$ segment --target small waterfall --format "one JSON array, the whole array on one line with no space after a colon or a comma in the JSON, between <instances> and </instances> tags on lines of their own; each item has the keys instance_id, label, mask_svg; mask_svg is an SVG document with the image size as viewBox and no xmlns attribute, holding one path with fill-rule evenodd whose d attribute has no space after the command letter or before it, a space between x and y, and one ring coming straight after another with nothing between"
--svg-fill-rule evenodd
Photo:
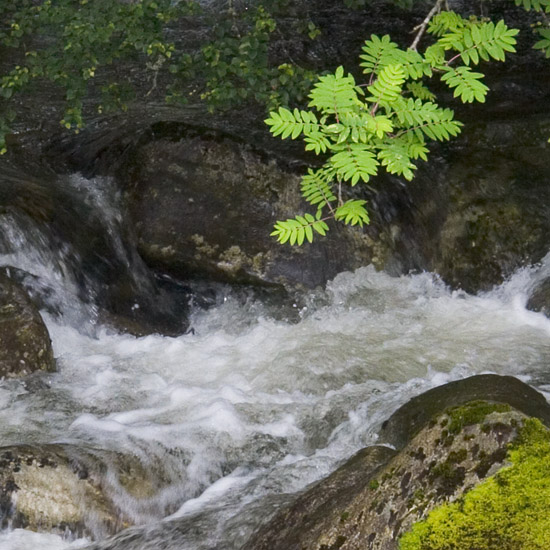
<instances>
[{"instance_id":1,"label":"small waterfall","mask_svg":"<svg viewBox=\"0 0 550 550\"><path fill-rule=\"evenodd\" d=\"M6 172L2 177L4 213L0 217L0 265L9 266L12 275L21 280L40 305L52 314L62 314L70 324L91 332L102 318L115 319L123 326L136 321L168 334L184 332L186 325L186 299L176 301L161 290L153 275L137 254L133 236L124 229L119 193L111 179L98 177L90 181L78 174L46 178L42 181L22 174Z\"/></svg>"}]
</instances>

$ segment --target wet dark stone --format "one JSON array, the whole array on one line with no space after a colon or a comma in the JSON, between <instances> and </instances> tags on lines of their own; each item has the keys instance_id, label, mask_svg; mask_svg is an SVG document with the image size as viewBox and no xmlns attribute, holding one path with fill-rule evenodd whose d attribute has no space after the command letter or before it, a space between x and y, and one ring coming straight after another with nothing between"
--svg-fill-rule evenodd
<instances>
[{"instance_id":1,"label":"wet dark stone","mask_svg":"<svg viewBox=\"0 0 550 550\"><path fill-rule=\"evenodd\" d=\"M513 377L488 374L483 374L452 382L432 389L412 399L397 411L383 424L380 437L380 441L388 443L398 448L402 448L411 438L416 433L431 420L434 416L450 407L460 405L469 401L480 400L508 404L527 415L539 418L546 424L550 426L550 406L543 395L530 386Z\"/></svg>"},{"instance_id":2,"label":"wet dark stone","mask_svg":"<svg viewBox=\"0 0 550 550\"><path fill-rule=\"evenodd\" d=\"M291 288L302 287L311 288L321 285L341 271L356 268L369 263L373 256L371 246L362 233L355 229L333 226L330 239L317 239L300 247L281 246L270 234L273 224L278 220L291 217L303 207L299 193L299 177L274 160L267 158L251 146L223 136L218 139L187 135L187 129L183 126L177 138L167 139L158 137L136 150L125 171L126 196L133 226L138 238L139 252L150 267L180 279L195 278L240 284L281 285Z\"/></svg>"},{"instance_id":3,"label":"wet dark stone","mask_svg":"<svg viewBox=\"0 0 550 550\"><path fill-rule=\"evenodd\" d=\"M50 372L55 370L55 362L48 332L38 310L24 289L6 275L5 271L0 274L0 377L22 377L37 371L46 371Z\"/></svg>"},{"instance_id":4,"label":"wet dark stone","mask_svg":"<svg viewBox=\"0 0 550 550\"><path fill-rule=\"evenodd\" d=\"M368 483L378 468L396 453L387 447L379 447L375 446L364 449L351 458L347 463L327 478L316 484L304 494L303 498L299 496L291 507L281 512L265 527L259 530L255 536L243 546L242 550L302 550L302 535L310 529L319 534L322 530L324 522L336 514L339 522L342 512L359 489L368 487Z\"/></svg>"},{"instance_id":5,"label":"wet dark stone","mask_svg":"<svg viewBox=\"0 0 550 550\"><path fill-rule=\"evenodd\" d=\"M527 305L527 309L534 311L540 312L550 318L550 277L545 279L535 288L528 301Z\"/></svg>"}]
</instances>

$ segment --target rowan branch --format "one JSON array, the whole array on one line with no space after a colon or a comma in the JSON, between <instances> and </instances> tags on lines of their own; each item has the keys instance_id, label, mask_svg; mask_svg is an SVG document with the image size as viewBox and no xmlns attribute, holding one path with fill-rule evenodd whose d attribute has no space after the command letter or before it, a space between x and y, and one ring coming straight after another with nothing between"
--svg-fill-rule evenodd
<instances>
[{"instance_id":1,"label":"rowan branch","mask_svg":"<svg viewBox=\"0 0 550 550\"><path fill-rule=\"evenodd\" d=\"M441 11L441 6L445 0L437 0L436 4L433 7L422 22L413 29L413 32L418 31L409 49L416 51L418 44L424 33L432 17Z\"/></svg>"}]
</instances>

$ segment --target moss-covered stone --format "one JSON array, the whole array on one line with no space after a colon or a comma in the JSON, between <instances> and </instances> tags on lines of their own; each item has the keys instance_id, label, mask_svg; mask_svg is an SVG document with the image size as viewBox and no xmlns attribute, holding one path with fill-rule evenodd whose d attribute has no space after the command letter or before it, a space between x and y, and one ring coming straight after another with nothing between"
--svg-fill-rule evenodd
<instances>
[{"instance_id":1,"label":"moss-covered stone","mask_svg":"<svg viewBox=\"0 0 550 550\"><path fill-rule=\"evenodd\" d=\"M447 432L445 440L459 427L467 425L468 422L482 419L487 413L498 410L504 410L510 406L530 416L537 417L550 426L550 405L539 392L514 377L485 374L455 381L432 389L412 399L393 414L382 426L380 440L400 449L417 433L427 425L434 427L437 423L436 418L446 409L453 415L443 427ZM465 406L469 401L474 403ZM451 422L452 429L448 428Z\"/></svg>"},{"instance_id":2,"label":"moss-covered stone","mask_svg":"<svg viewBox=\"0 0 550 550\"><path fill-rule=\"evenodd\" d=\"M492 412L507 412L511 410L511 406L506 403L490 403L486 401L477 400L465 404L461 406L448 409L447 413L449 416L449 422L447 426L448 432L452 434L456 434L462 431L463 427L481 422L486 416Z\"/></svg>"},{"instance_id":3,"label":"moss-covered stone","mask_svg":"<svg viewBox=\"0 0 550 550\"><path fill-rule=\"evenodd\" d=\"M528 417L514 407L537 413L548 420L548 405L542 395L519 381L508 377L482 375L436 388L413 400L392 417L390 426L400 425L400 431L392 428L393 440L400 445L400 452L376 471L364 472L361 483L349 485L339 493L333 483L338 479L351 482L357 474L355 469L344 466L332 475L328 489L324 488L325 480L305 493L289 508L284 510L269 524L244 545L242 550L318 550L332 548L343 550L397 550L399 537L432 510L447 502L458 502L472 488L504 467L509 459L507 453L509 445L517 439L519 431ZM492 399L488 402L480 400L482 390ZM477 547L457 547L456 550L472 550ZM468 397L475 399L467 403Z\"/></svg>"},{"instance_id":4,"label":"moss-covered stone","mask_svg":"<svg viewBox=\"0 0 550 550\"><path fill-rule=\"evenodd\" d=\"M525 421L507 455L511 466L503 469L473 489L456 502L444 505L432 511L425 520L417 523L400 539L399 550L501 550L505 549L546 550L550 547L550 518L548 511L550 504L550 431L537 419L530 418Z\"/></svg>"}]
</instances>

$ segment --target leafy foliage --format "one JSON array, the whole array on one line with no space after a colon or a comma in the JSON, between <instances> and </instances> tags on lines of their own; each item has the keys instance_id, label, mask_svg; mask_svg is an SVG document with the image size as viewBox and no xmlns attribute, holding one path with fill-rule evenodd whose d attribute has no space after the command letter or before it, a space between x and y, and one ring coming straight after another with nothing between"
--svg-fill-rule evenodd
<instances>
[{"instance_id":1,"label":"leafy foliage","mask_svg":"<svg viewBox=\"0 0 550 550\"><path fill-rule=\"evenodd\" d=\"M59 121L64 128L78 132L83 126L86 118L96 113L103 114L127 109L134 100L163 99L176 105L195 99L205 101L210 110L234 107L245 101L257 101L273 108L281 104L304 99L314 79L314 73L291 63L272 62L268 54L269 45L277 26L275 15L285 6L285 0L265 0L259 5L251 6L230 1L222 9L194 0L1 0L0 5L0 46L5 60L14 59L12 68L0 77L0 153L5 149L5 136L10 130L15 114L12 106L16 97L45 85L56 87L65 103L65 111ZM303 7L298 22L278 31L315 38L319 33ZM202 40L177 36L172 30L179 25L188 26L192 17L209 35ZM143 68L135 78L120 75L118 67L130 64Z\"/></svg>"},{"instance_id":2,"label":"leafy foliage","mask_svg":"<svg viewBox=\"0 0 550 550\"><path fill-rule=\"evenodd\" d=\"M432 19L428 30L436 39L422 54L412 49L403 50L386 35L382 37L374 35L363 45L360 65L369 81L358 86L353 75L346 74L343 67L338 67L334 73L320 77L309 94L309 110L278 108L265 121L273 135L283 138L303 139L306 150L328 156L320 169L310 171L302 179L302 196L317 209L315 219L311 214L277 222L273 233L281 243L300 244L313 239L314 220L324 222L322 235L329 229L325 222L330 219L360 226L370 223L364 200L355 198L343 199L343 184L354 186L361 181L366 183L378 174L381 168L392 174L413 180L417 160L427 161L428 141L446 141L460 133L461 123L455 120L452 109L440 107L424 81L437 74L462 102L484 102L489 88L482 82L483 74L472 70L471 66L490 60L503 61L507 53L514 51L516 29L509 29L502 20L496 24L471 18L466 20L454 12L443 12Z\"/></svg>"},{"instance_id":3,"label":"leafy foliage","mask_svg":"<svg viewBox=\"0 0 550 550\"><path fill-rule=\"evenodd\" d=\"M538 33L543 38L535 43L534 48L542 50L547 58L550 58L550 29L538 29Z\"/></svg>"},{"instance_id":4,"label":"leafy foliage","mask_svg":"<svg viewBox=\"0 0 550 550\"><path fill-rule=\"evenodd\" d=\"M303 216L297 216L293 219L289 219L285 222L279 222L274 226L274 230L271 235L276 236L281 244L288 241L291 245L296 244L301 245L306 238L310 243L313 241L313 230L324 236L328 228L327 224L322 220L316 220L310 213Z\"/></svg>"}]
</instances>

